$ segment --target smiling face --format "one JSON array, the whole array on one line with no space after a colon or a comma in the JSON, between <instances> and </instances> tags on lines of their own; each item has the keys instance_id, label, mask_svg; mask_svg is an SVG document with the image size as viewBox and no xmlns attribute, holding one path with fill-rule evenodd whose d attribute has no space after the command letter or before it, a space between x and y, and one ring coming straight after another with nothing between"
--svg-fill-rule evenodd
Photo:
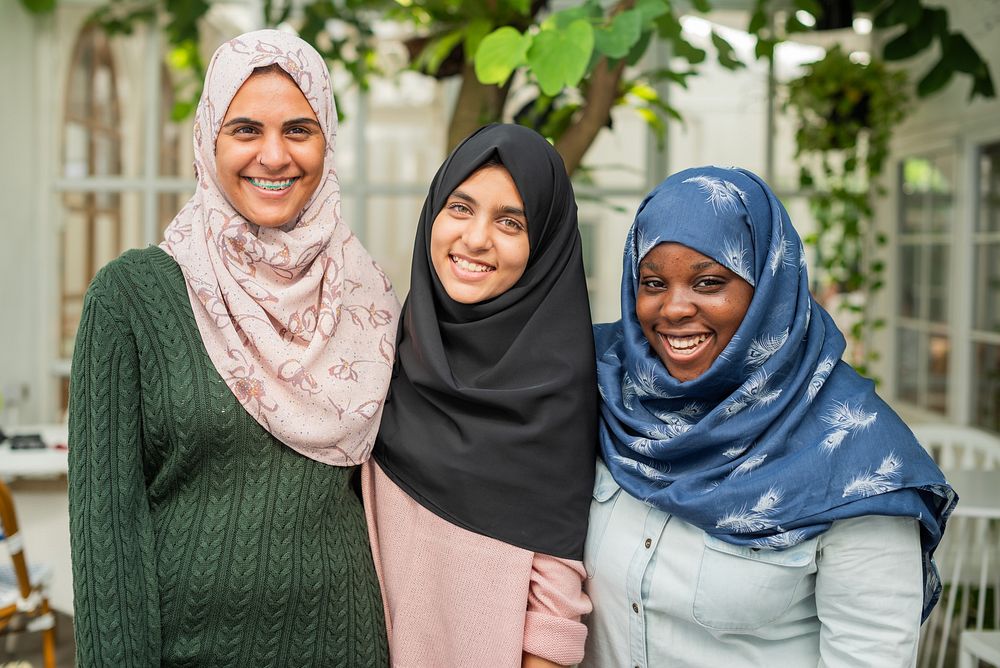
<instances>
[{"instance_id":1,"label":"smiling face","mask_svg":"<svg viewBox=\"0 0 1000 668\"><path fill-rule=\"evenodd\" d=\"M453 191L434 220L431 232L430 251L432 263L439 279L449 296L458 303L469 304L481 302L503 294L517 282L525 271L529 254L528 224L522 199L508 171L503 166L487 166L476 171Z\"/></svg>"},{"instance_id":2,"label":"smiling face","mask_svg":"<svg viewBox=\"0 0 1000 668\"><path fill-rule=\"evenodd\" d=\"M638 292L636 298L636 316L649 343L672 377L681 382L692 380L703 374L729 343L744 318L753 296L753 287L726 267L688 247L677 243L663 243L654 247L640 262Z\"/></svg>"},{"instance_id":3,"label":"smiling face","mask_svg":"<svg viewBox=\"0 0 1000 668\"><path fill-rule=\"evenodd\" d=\"M326 143L315 113L301 91L289 77L279 73L258 73L250 76L237 92L227 110L216 144L216 167L218 181L230 203L249 221L263 227L279 227L294 220L303 209L321 181Z\"/></svg>"}]
</instances>

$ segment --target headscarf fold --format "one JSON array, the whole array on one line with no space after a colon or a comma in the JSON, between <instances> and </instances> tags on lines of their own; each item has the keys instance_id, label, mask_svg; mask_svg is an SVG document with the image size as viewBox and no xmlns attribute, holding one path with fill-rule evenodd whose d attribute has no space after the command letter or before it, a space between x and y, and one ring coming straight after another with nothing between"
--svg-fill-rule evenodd
<instances>
[{"instance_id":1,"label":"headscarf fold","mask_svg":"<svg viewBox=\"0 0 1000 668\"><path fill-rule=\"evenodd\" d=\"M603 457L617 482L631 495L677 516L728 543L783 550L823 532L836 520L867 515L912 516L920 521L925 583L924 617L938 599L940 584L932 557L957 498L940 471L903 422L874 392L874 385L841 360L846 342L831 318L809 292L802 244L783 206L762 179L746 170L705 167L683 171L666 179L642 201L626 242L621 291L622 320L595 328L599 383L602 396L601 443ZM635 314L640 261L653 247L666 241L685 245L727 267L755 287L752 301L733 339L705 373L683 384L672 378L645 338Z\"/></svg>"},{"instance_id":2,"label":"headscarf fold","mask_svg":"<svg viewBox=\"0 0 1000 668\"><path fill-rule=\"evenodd\" d=\"M459 527L524 548L560 557L582 559L596 455L597 398L589 306L573 190L559 154L537 132L515 125L490 125L471 135L449 156L434 178L420 217L414 249L410 292L403 307L394 377L373 456L389 477L420 504ZM525 205L530 252L524 275L504 294L473 305L452 301L438 279L429 254L432 223L454 189L492 157L498 159L510 173Z\"/></svg>"},{"instance_id":3,"label":"headscarf fold","mask_svg":"<svg viewBox=\"0 0 1000 668\"><path fill-rule=\"evenodd\" d=\"M247 33L220 46L209 65L193 131L197 190L166 230L161 247L178 262L185 278L197 325L210 359L245 409L276 438L307 457L332 465L354 465L367 459L374 440L391 371L398 304L388 280L342 219L340 187L333 161L337 119L327 66L317 52L300 38L273 29ZM241 215L226 198L216 175L215 143L230 102L255 68L276 64L291 76L316 114L326 142L322 181L295 221L280 228L257 227Z\"/></svg>"}]
</instances>

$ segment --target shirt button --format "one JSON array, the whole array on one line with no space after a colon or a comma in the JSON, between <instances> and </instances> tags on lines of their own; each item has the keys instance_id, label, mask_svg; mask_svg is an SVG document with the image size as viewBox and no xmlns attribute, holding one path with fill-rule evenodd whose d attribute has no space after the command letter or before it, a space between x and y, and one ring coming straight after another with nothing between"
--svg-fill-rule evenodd
<instances>
[{"instance_id":1,"label":"shirt button","mask_svg":"<svg viewBox=\"0 0 1000 668\"><path fill-rule=\"evenodd\" d=\"M639 611L639 608L637 604L633 602L632 607L633 611L636 613L640 612Z\"/></svg>"},{"instance_id":2,"label":"shirt button","mask_svg":"<svg viewBox=\"0 0 1000 668\"><path fill-rule=\"evenodd\" d=\"M644 543L645 547L645 548L649 549L651 546L651 542L652 542L650 538L647 538Z\"/></svg>"}]
</instances>

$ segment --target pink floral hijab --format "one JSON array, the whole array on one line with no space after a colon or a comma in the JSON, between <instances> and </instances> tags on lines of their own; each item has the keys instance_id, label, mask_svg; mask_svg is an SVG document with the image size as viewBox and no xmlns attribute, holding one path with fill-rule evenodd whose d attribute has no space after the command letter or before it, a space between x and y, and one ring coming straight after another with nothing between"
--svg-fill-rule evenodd
<instances>
[{"instance_id":1,"label":"pink floral hijab","mask_svg":"<svg viewBox=\"0 0 1000 668\"><path fill-rule=\"evenodd\" d=\"M300 38L272 29L243 34L218 48L209 66L194 126L195 167L198 183L196 192L167 228L161 247L178 262L185 278L197 325L210 359L245 409L273 436L307 457L332 465L353 465L367 460L377 431L394 358L394 342L399 306L389 281L341 218L341 193L333 158L337 119L327 66L317 52ZM249 222L228 201L216 178L215 142L230 102L254 69L276 63L293 78L315 112L326 140L325 176L293 225L265 229Z\"/></svg>"}]
</instances>

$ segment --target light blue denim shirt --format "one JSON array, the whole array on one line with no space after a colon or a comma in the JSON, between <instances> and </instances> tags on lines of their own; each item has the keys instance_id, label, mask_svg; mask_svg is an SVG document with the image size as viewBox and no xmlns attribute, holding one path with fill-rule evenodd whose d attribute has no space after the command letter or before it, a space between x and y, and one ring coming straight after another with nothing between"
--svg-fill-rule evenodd
<instances>
[{"instance_id":1,"label":"light blue denim shirt","mask_svg":"<svg viewBox=\"0 0 1000 668\"><path fill-rule=\"evenodd\" d=\"M796 667L892 668L915 665L923 591L918 523L911 518L873 516L837 521L826 533L784 551L730 545L669 514L642 503L621 490L603 463L599 461L585 552L586 588L595 608L587 620L589 631L583 668Z\"/></svg>"}]
</instances>

